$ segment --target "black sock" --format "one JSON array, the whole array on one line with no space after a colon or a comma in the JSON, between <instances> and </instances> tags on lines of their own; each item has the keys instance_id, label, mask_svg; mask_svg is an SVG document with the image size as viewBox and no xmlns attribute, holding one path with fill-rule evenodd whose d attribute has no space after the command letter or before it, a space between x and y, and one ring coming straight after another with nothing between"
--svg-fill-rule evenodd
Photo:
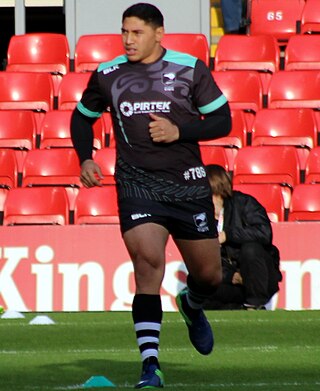
<instances>
[{"instance_id":1,"label":"black sock","mask_svg":"<svg viewBox=\"0 0 320 391\"><path fill-rule=\"evenodd\" d=\"M156 360L158 366L158 353L160 333L162 318L162 308L160 295L136 294L133 301L132 308L132 315L138 344L141 356L143 362L148 359L152 361Z\"/></svg>"}]
</instances>

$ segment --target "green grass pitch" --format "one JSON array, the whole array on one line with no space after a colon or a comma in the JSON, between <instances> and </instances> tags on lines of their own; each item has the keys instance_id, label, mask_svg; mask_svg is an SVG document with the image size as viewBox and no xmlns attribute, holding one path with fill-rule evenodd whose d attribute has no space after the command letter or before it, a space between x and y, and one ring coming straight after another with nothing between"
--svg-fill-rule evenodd
<instances>
[{"instance_id":1,"label":"green grass pitch","mask_svg":"<svg viewBox=\"0 0 320 391\"><path fill-rule=\"evenodd\" d=\"M202 356L196 352L189 342L186 327L179 313L164 313L160 347L160 361L165 377L165 390L196 391L214 390L225 391L313 391L320 390L320 311L287 311L277 310L275 311L207 311L207 315L215 334L215 350L210 356ZM43 391L87 389L92 390L130 390L139 379L141 365L133 328L130 312L107 312L101 313L51 313L45 314L55 321L55 325L30 325L29 322L38 314L25 312L25 319L0 319L0 391ZM92 376L104 376L117 387L102 387L84 388L83 384Z\"/></svg>"}]
</instances>

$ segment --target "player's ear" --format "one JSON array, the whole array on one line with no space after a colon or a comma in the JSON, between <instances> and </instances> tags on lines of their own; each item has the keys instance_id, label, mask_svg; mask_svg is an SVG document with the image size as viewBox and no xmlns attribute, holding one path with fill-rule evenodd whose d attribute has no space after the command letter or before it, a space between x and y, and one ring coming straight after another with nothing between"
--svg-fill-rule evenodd
<instances>
[{"instance_id":1,"label":"player's ear","mask_svg":"<svg viewBox=\"0 0 320 391\"><path fill-rule=\"evenodd\" d=\"M164 33L164 27L160 26L162 27L157 27L156 32L156 41L160 43L163 37Z\"/></svg>"}]
</instances>

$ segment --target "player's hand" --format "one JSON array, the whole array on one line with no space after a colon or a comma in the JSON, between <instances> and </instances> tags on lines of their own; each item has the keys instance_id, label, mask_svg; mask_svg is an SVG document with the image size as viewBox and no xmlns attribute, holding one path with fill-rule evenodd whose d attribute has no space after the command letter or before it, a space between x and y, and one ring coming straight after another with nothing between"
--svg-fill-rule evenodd
<instances>
[{"instance_id":1,"label":"player's hand","mask_svg":"<svg viewBox=\"0 0 320 391\"><path fill-rule=\"evenodd\" d=\"M81 172L80 179L83 185L88 188L95 186L102 186L100 180L103 179L103 178L100 167L92 160L88 159L83 162L81 166Z\"/></svg>"},{"instance_id":2,"label":"player's hand","mask_svg":"<svg viewBox=\"0 0 320 391\"><path fill-rule=\"evenodd\" d=\"M179 130L177 126L172 123L167 119L151 113L150 114L151 121L149 125L149 129L150 135L153 141L157 143L170 143L175 141L179 139Z\"/></svg>"},{"instance_id":3,"label":"player's hand","mask_svg":"<svg viewBox=\"0 0 320 391\"><path fill-rule=\"evenodd\" d=\"M239 272L235 272L232 278L232 284L241 284L242 286L243 282L242 277Z\"/></svg>"}]
</instances>

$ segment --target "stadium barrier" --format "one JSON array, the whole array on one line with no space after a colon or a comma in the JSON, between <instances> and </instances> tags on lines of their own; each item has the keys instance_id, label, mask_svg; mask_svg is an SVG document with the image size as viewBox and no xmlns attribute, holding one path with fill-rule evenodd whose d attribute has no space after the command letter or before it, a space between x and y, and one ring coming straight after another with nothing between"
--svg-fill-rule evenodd
<instances>
[{"instance_id":1,"label":"stadium barrier","mask_svg":"<svg viewBox=\"0 0 320 391\"><path fill-rule=\"evenodd\" d=\"M109 225L29 226L16 226L0 227L0 304L6 309L24 312L33 311L41 312L62 311L130 311L134 288L132 263L123 243L118 224ZM317 245L320 235L320 225L316 222L304 222L294 223L285 222L273 224L274 242L279 248L281 253L281 267L283 275L280 291L273 299L273 309L297 310L320 309L320 249ZM162 287L163 311L177 311L174 300L176 293L185 285L186 271L179 252L170 238L166 252L167 262L165 276Z\"/></svg>"}]
</instances>

